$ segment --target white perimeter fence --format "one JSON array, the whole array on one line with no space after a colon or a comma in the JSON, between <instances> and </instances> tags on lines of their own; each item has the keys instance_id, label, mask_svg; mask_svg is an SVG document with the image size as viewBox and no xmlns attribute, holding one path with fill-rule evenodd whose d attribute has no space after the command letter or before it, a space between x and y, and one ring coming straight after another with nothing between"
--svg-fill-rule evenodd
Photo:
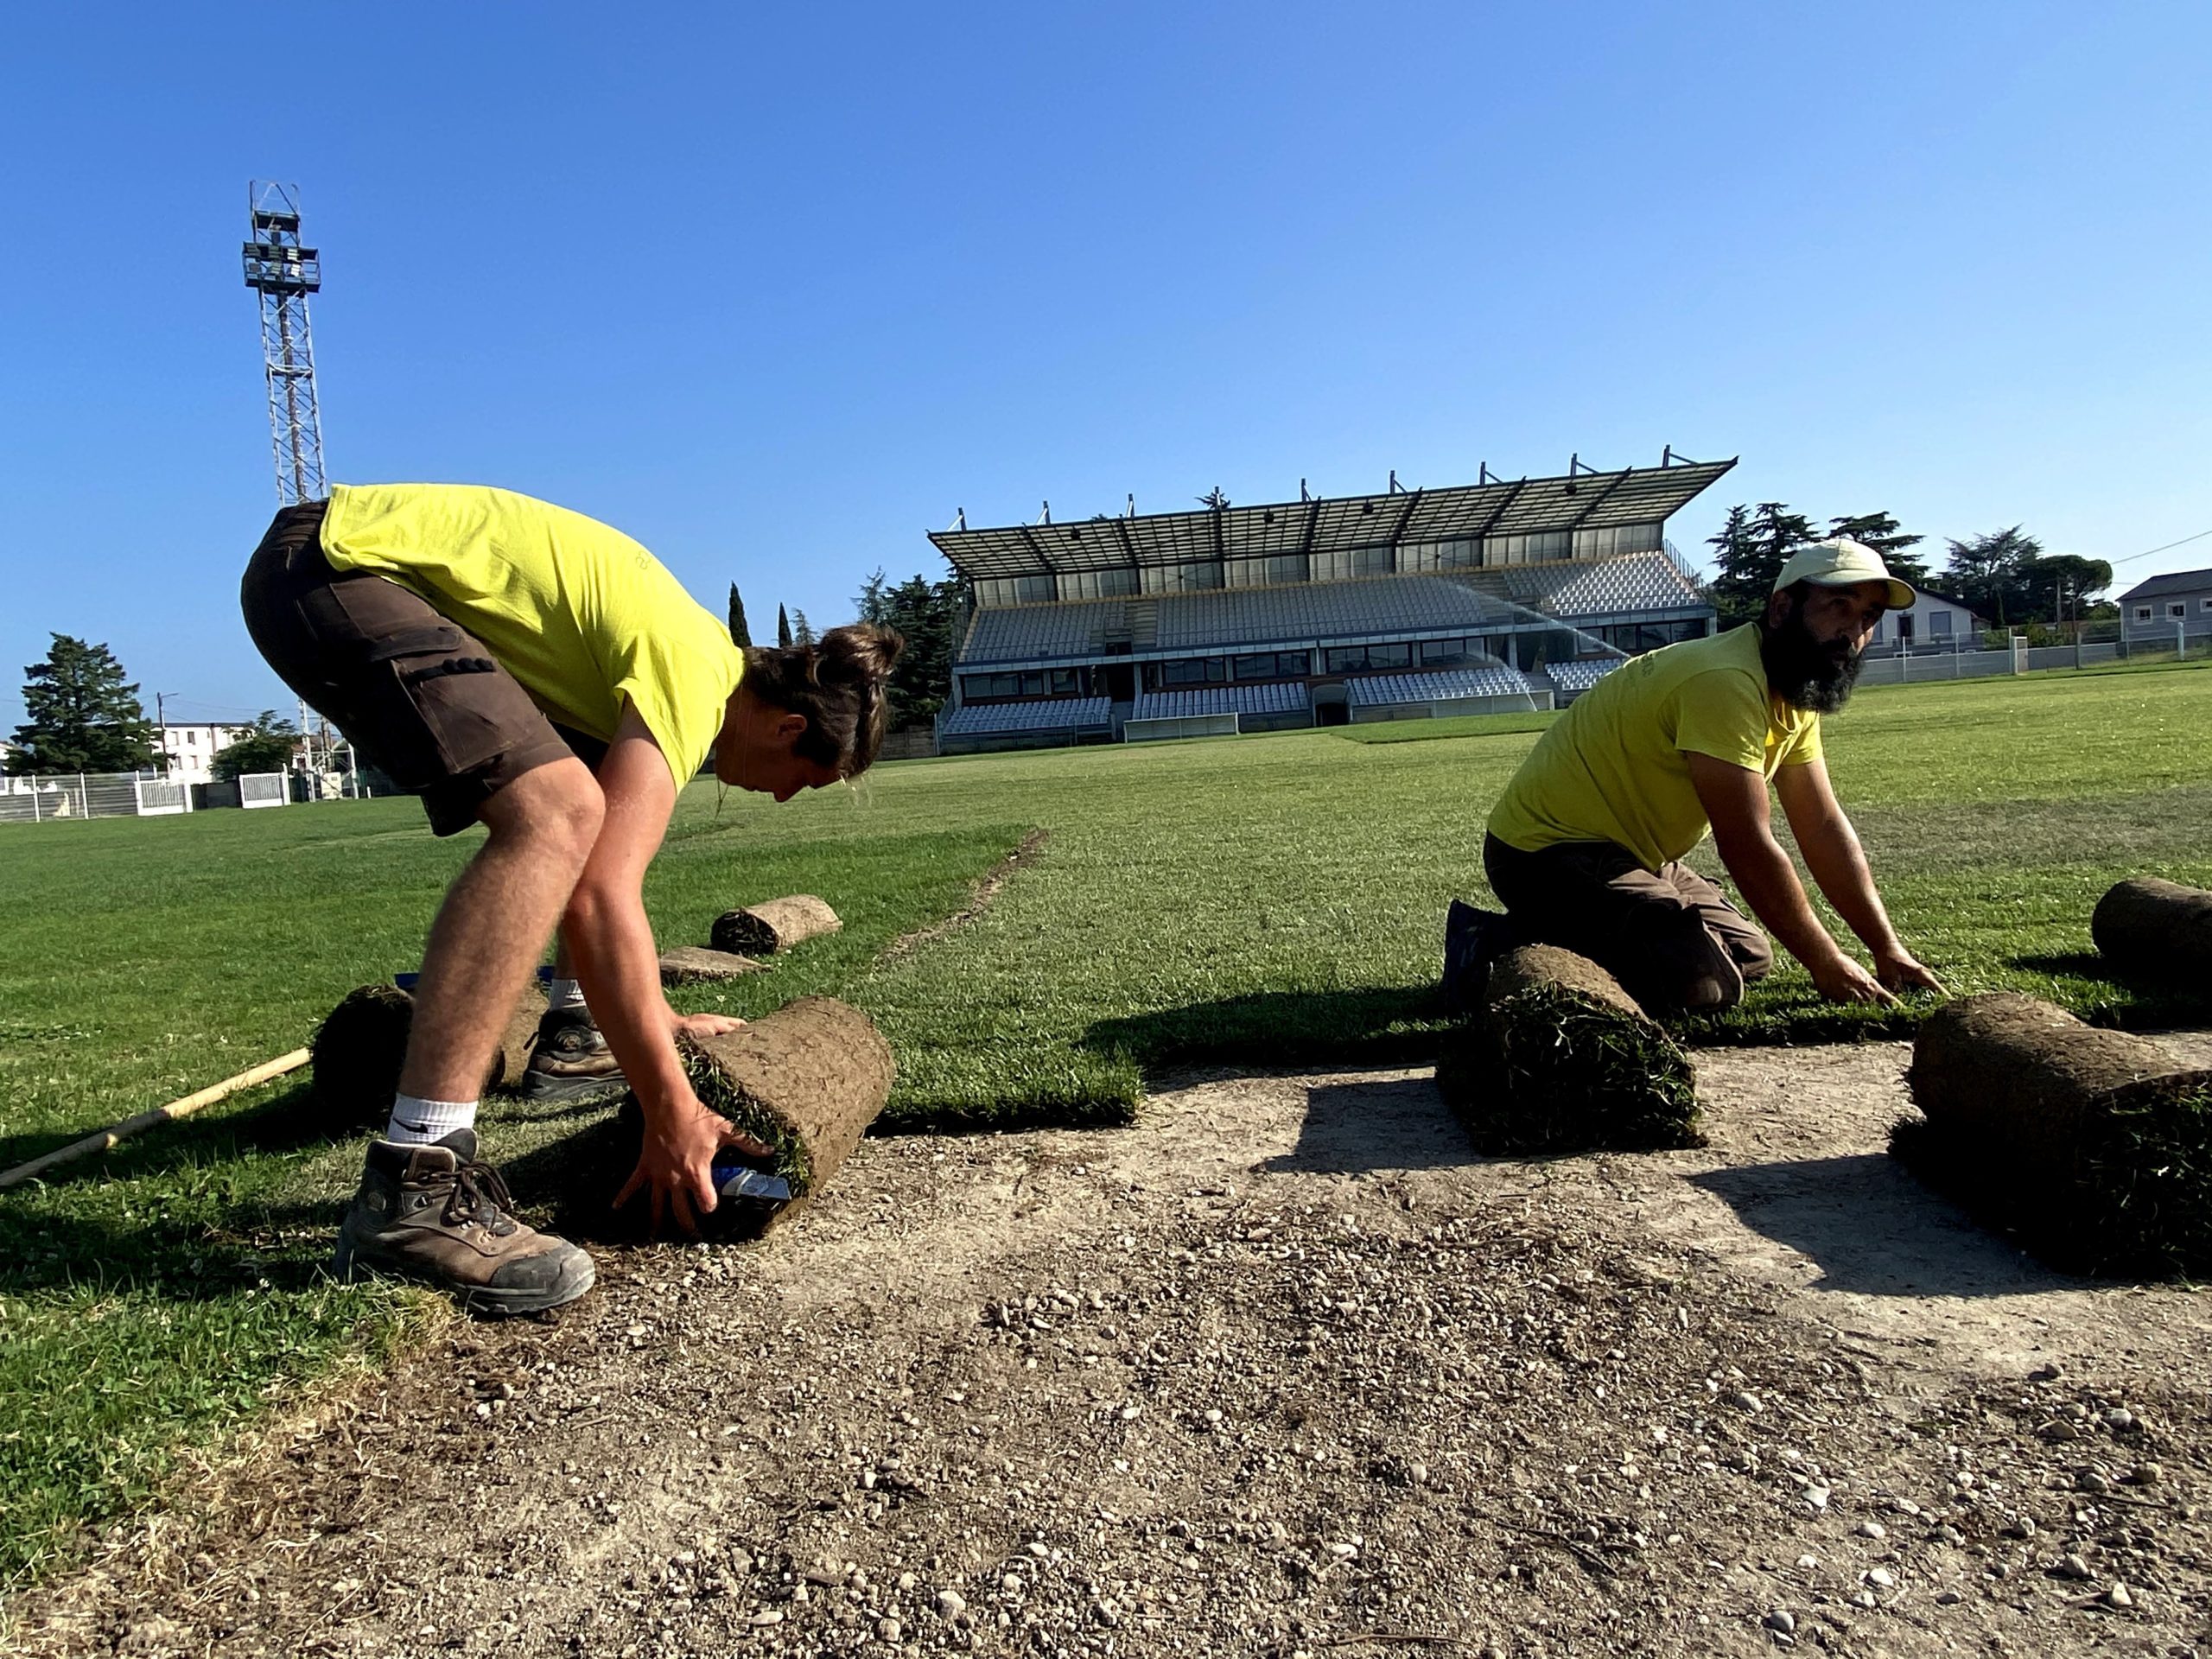
<instances>
[{"instance_id":1,"label":"white perimeter fence","mask_svg":"<svg viewBox=\"0 0 2212 1659\"><path fill-rule=\"evenodd\" d=\"M2029 645L2024 636L2012 636L2009 649L1966 651L1943 648L1867 652L1859 680L1861 685L1882 685L1993 677L2057 669L2086 668L2130 658L2180 660L2212 655L2212 629L2177 629L2158 636L2139 635L2132 639L2084 640L2075 644Z\"/></svg>"},{"instance_id":2,"label":"white perimeter fence","mask_svg":"<svg viewBox=\"0 0 2212 1659\"><path fill-rule=\"evenodd\" d=\"M149 773L124 773L23 776L0 779L0 823L176 815L193 810L191 785ZM209 791L236 790L238 799L214 798L208 804L257 806L285 804L290 797L287 773L245 775L233 785L207 785Z\"/></svg>"}]
</instances>

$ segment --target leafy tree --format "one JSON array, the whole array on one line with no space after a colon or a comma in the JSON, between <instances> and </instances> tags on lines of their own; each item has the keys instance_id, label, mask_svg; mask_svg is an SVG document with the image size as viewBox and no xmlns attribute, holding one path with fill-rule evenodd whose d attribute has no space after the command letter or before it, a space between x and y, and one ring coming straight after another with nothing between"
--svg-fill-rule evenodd
<instances>
[{"instance_id":1,"label":"leafy tree","mask_svg":"<svg viewBox=\"0 0 2212 1659\"><path fill-rule=\"evenodd\" d=\"M1926 539L1922 536L1904 534L1897 518L1885 512L1832 518L1829 538L1851 537L1878 552L1892 575L1917 587L1930 579L1923 558L1906 550Z\"/></svg>"},{"instance_id":2,"label":"leafy tree","mask_svg":"<svg viewBox=\"0 0 2212 1659\"><path fill-rule=\"evenodd\" d=\"M1707 541L1716 550L1716 575L1712 590L1724 627L1752 619L1761 612L1791 550L1819 537L1808 518L1778 502L1765 502L1752 510L1739 505L1732 508L1720 532Z\"/></svg>"},{"instance_id":3,"label":"leafy tree","mask_svg":"<svg viewBox=\"0 0 2212 1659\"><path fill-rule=\"evenodd\" d=\"M2018 525L1965 540L1948 540L1948 563L1942 579L1948 592L1974 612L1993 620L2000 629L2026 619L2034 607L2031 568L2043 557L2042 543Z\"/></svg>"},{"instance_id":4,"label":"leafy tree","mask_svg":"<svg viewBox=\"0 0 2212 1659\"><path fill-rule=\"evenodd\" d=\"M791 628L793 644L799 646L813 645L817 641L817 637L803 609L794 609L791 613Z\"/></svg>"},{"instance_id":5,"label":"leafy tree","mask_svg":"<svg viewBox=\"0 0 2212 1659\"><path fill-rule=\"evenodd\" d=\"M860 620L895 628L906 638L905 648L893 671L888 694L893 729L928 725L950 697L953 656L957 645L965 599L957 581L932 582L918 574L893 587L880 569L865 582L855 601Z\"/></svg>"},{"instance_id":6,"label":"leafy tree","mask_svg":"<svg viewBox=\"0 0 2212 1659\"><path fill-rule=\"evenodd\" d=\"M2108 562L2073 555L2048 555L2031 561L2021 571L2024 595L2023 616L2054 623L2088 614L2094 604L2094 596L2111 586L2114 575Z\"/></svg>"},{"instance_id":7,"label":"leafy tree","mask_svg":"<svg viewBox=\"0 0 2212 1659\"><path fill-rule=\"evenodd\" d=\"M28 720L14 730L14 741L23 747L9 758L11 772L44 774L132 771L154 764L153 728L140 702L138 684L125 682L123 669L105 644L95 645L56 632L46 661L26 667L22 698Z\"/></svg>"},{"instance_id":8,"label":"leafy tree","mask_svg":"<svg viewBox=\"0 0 2212 1659\"><path fill-rule=\"evenodd\" d=\"M247 734L217 752L211 759L211 774L218 780L228 781L247 774L282 772L289 766L300 735L291 721L278 717L274 710L264 709L257 716Z\"/></svg>"},{"instance_id":9,"label":"leafy tree","mask_svg":"<svg viewBox=\"0 0 2212 1659\"><path fill-rule=\"evenodd\" d=\"M734 643L741 648L752 646L752 640L743 604L737 584L732 582L729 588L728 605L728 627Z\"/></svg>"},{"instance_id":10,"label":"leafy tree","mask_svg":"<svg viewBox=\"0 0 2212 1659\"><path fill-rule=\"evenodd\" d=\"M793 646L793 638L791 626L785 607L779 604L778 620L778 644L779 649L789 650Z\"/></svg>"}]
</instances>

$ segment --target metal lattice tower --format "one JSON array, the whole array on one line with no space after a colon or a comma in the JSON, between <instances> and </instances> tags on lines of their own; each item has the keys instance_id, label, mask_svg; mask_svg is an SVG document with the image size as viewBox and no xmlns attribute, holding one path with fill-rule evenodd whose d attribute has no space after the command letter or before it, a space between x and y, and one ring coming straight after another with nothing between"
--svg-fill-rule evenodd
<instances>
[{"instance_id":1,"label":"metal lattice tower","mask_svg":"<svg viewBox=\"0 0 2212 1659\"><path fill-rule=\"evenodd\" d=\"M318 251L300 243L299 189L294 185L255 181L249 185L251 237L243 247L245 283L259 295L270 416L280 504L288 505L327 496L307 296L320 289L321 277Z\"/></svg>"}]
</instances>

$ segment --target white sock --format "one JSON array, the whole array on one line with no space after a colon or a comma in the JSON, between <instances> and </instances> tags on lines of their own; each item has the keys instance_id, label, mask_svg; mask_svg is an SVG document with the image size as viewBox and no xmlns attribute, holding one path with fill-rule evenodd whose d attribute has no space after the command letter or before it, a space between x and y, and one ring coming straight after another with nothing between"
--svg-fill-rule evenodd
<instances>
[{"instance_id":1,"label":"white sock","mask_svg":"<svg viewBox=\"0 0 2212 1659\"><path fill-rule=\"evenodd\" d=\"M550 980L548 996L550 1012L560 1012L570 1007L582 1007L585 1004L585 999L577 979L556 977Z\"/></svg>"},{"instance_id":2,"label":"white sock","mask_svg":"<svg viewBox=\"0 0 2212 1659\"><path fill-rule=\"evenodd\" d=\"M437 1141L457 1130L473 1128L479 1108L476 1100L461 1103L435 1101L399 1094L396 1097L385 1138L389 1142L404 1145L428 1145Z\"/></svg>"}]
</instances>

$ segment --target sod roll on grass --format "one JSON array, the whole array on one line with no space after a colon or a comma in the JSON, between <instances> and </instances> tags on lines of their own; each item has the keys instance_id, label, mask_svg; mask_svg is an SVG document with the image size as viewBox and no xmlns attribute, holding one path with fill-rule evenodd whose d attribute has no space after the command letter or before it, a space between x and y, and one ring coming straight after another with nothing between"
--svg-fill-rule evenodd
<instances>
[{"instance_id":1,"label":"sod roll on grass","mask_svg":"<svg viewBox=\"0 0 2212 1659\"><path fill-rule=\"evenodd\" d=\"M1919 1177L1988 1224L2014 1231L2050 1265L2072 1272L2198 1275L2212 1268L2212 1071L2178 1071L2154 1043L2122 1033L2090 1027L2056 1006L2013 992L1967 997L1931 1015L1916 1039L1909 1081L1923 1118L1902 1120L1892 1131L1891 1151Z\"/></svg>"},{"instance_id":2,"label":"sod roll on grass","mask_svg":"<svg viewBox=\"0 0 2212 1659\"><path fill-rule=\"evenodd\" d=\"M661 982L664 987L724 981L763 969L763 965L746 957L719 950L685 946L672 948L660 955L658 964Z\"/></svg>"},{"instance_id":3,"label":"sod roll on grass","mask_svg":"<svg viewBox=\"0 0 2212 1659\"><path fill-rule=\"evenodd\" d=\"M1529 946L1512 950L1492 967L1483 1004L1468 1021L1444 1034L1436 1071L1440 1090L1465 1123L1478 1150L1488 1155L1561 1154L1595 1149L1638 1150L1700 1146L1694 1071L1686 1054L1605 971L1586 958L1552 946Z\"/></svg>"},{"instance_id":4,"label":"sod roll on grass","mask_svg":"<svg viewBox=\"0 0 2212 1659\"><path fill-rule=\"evenodd\" d=\"M2212 991L2212 893L2150 876L2122 880L2110 888L2098 903L2092 918L2092 935L2099 951L2116 966L2133 972L2189 982Z\"/></svg>"},{"instance_id":5,"label":"sod roll on grass","mask_svg":"<svg viewBox=\"0 0 2212 1659\"><path fill-rule=\"evenodd\" d=\"M846 1002L826 997L804 997L728 1033L679 1043L686 1071L702 1103L771 1147L772 1155L761 1166L790 1183L791 1198L773 1207L725 1205L714 1231L721 1236L756 1236L801 1210L835 1174L887 1103L896 1071L892 1050L868 1016ZM643 1120L632 1098L623 1105L623 1140L615 1158L620 1180L626 1180L636 1159Z\"/></svg>"},{"instance_id":6,"label":"sod roll on grass","mask_svg":"<svg viewBox=\"0 0 2212 1659\"><path fill-rule=\"evenodd\" d=\"M773 954L821 935L839 931L842 924L825 900L810 895L792 895L724 912L711 925L709 944L715 950L753 957Z\"/></svg>"},{"instance_id":7,"label":"sod roll on grass","mask_svg":"<svg viewBox=\"0 0 2212 1659\"><path fill-rule=\"evenodd\" d=\"M385 1122L395 1093L411 1026L413 995L406 989L386 982L359 987L347 994L325 1019L310 1044L315 1090L337 1130L378 1127ZM487 1092L518 1087L548 1002L534 983L526 987L508 1020L484 1086Z\"/></svg>"}]
</instances>

